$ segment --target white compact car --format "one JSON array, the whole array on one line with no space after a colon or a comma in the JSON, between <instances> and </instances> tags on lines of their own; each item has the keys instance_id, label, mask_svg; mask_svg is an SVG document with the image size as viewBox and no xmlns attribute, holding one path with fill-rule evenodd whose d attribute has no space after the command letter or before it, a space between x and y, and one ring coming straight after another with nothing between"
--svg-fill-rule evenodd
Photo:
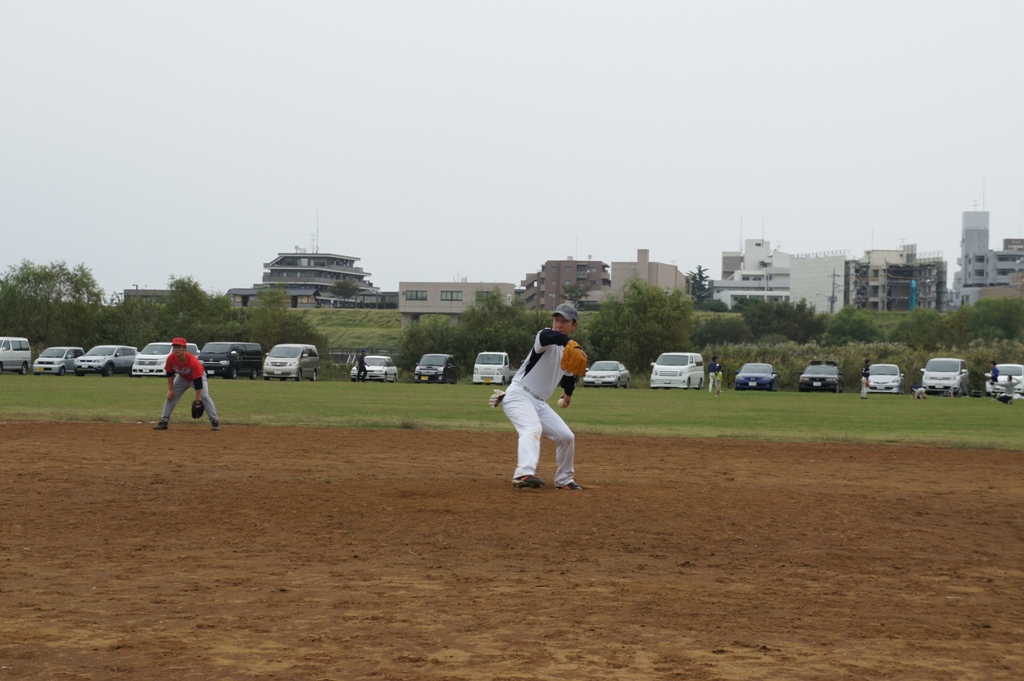
<instances>
[{"instance_id":1,"label":"white compact car","mask_svg":"<svg viewBox=\"0 0 1024 681\"><path fill-rule=\"evenodd\" d=\"M873 364L869 367L868 390L869 393L879 393L902 394L904 390L904 377L898 365L892 364Z\"/></svg>"},{"instance_id":2,"label":"white compact car","mask_svg":"<svg viewBox=\"0 0 1024 681\"><path fill-rule=\"evenodd\" d=\"M366 371L366 381L375 381L396 383L398 370L391 357L387 356L380 356L368 355L365 357ZM356 383L358 374L358 362L352 366L350 373L350 380Z\"/></svg>"},{"instance_id":3,"label":"white compact car","mask_svg":"<svg viewBox=\"0 0 1024 681\"><path fill-rule=\"evenodd\" d=\"M927 393L947 393L959 396L965 396L970 394L967 362L959 358L931 358L922 370L922 379L921 384Z\"/></svg>"},{"instance_id":4,"label":"white compact car","mask_svg":"<svg viewBox=\"0 0 1024 681\"><path fill-rule=\"evenodd\" d=\"M166 376L164 369L166 362L172 351L172 342L154 342L147 345L137 354L131 368L131 376L135 377L144 376L155 376L162 377ZM188 353L198 357L199 351L197 344L193 343L187 343L186 349Z\"/></svg>"},{"instance_id":5,"label":"white compact car","mask_svg":"<svg viewBox=\"0 0 1024 681\"><path fill-rule=\"evenodd\" d=\"M1024 365L1018 364L997 364L996 367L999 371L998 383L994 386L991 382L991 374L986 372L985 377L990 380L985 381L985 390L987 395L995 395L1009 393L1011 392L1011 381L1012 383L1012 392L1019 394L1024 394Z\"/></svg>"},{"instance_id":6,"label":"white compact car","mask_svg":"<svg viewBox=\"0 0 1024 681\"><path fill-rule=\"evenodd\" d=\"M619 361L596 361L587 371L583 379L582 387L596 387L609 386L615 388L628 388L630 384L630 375L628 369Z\"/></svg>"}]
</instances>

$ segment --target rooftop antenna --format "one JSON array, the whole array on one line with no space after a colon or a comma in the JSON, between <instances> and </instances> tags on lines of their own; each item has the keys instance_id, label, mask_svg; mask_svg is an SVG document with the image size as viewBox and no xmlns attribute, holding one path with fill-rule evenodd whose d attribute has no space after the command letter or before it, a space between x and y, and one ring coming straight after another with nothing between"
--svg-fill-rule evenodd
<instances>
[{"instance_id":1,"label":"rooftop antenna","mask_svg":"<svg viewBox=\"0 0 1024 681\"><path fill-rule=\"evenodd\" d=\"M318 244L319 222L319 212L317 209L316 214L316 230L313 236L312 243L312 250L313 254L318 253Z\"/></svg>"}]
</instances>

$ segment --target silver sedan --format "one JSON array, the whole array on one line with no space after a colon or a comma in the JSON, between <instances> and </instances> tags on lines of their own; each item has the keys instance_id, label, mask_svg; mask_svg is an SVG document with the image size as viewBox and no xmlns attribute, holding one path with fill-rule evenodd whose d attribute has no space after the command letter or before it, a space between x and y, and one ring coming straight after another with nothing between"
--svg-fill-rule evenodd
<instances>
[{"instance_id":1,"label":"silver sedan","mask_svg":"<svg viewBox=\"0 0 1024 681\"><path fill-rule=\"evenodd\" d=\"M583 379L583 387L596 387L607 386L617 388L623 387L628 388L630 384L630 375L628 370L621 362L613 361L597 361L587 371Z\"/></svg>"}]
</instances>

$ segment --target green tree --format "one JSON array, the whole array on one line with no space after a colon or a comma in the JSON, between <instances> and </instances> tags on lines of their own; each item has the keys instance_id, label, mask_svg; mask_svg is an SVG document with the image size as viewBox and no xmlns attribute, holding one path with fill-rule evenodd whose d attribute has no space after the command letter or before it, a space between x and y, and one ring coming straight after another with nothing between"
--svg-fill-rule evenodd
<instances>
[{"instance_id":1,"label":"green tree","mask_svg":"<svg viewBox=\"0 0 1024 681\"><path fill-rule=\"evenodd\" d=\"M98 286L91 272L82 264L69 269L63 261L40 266L24 260L17 266L11 266L0 280L0 317L3 321L5 332L25 336L35 345L44 346L81 343L94 334L103 301L103 291Z\"/></svg>"},{"instance_id":2,"label":"green tree","mask_svg":"<svg viewBox=\"0 0 1024 681\"><path fill-rule=\"evenodd\" d=\"M355 296L360 290L359 284L350 279L341 279L330 288L331 294L345 301L349 300Z\"/></svg>"},{"instance_id":3,"label":"green tree","mask_svg":"<svg viewBox=\"0 0 1024 681\"><path fill-rule=\"evenodd\" d=\"M819 339L826 329L828 315L824 313L817 313L814 308L803 299L795 304L789 301L761 301L751 302L744 305L741 313L748 326L758 339L783 337L798 343L805 343Z\"/></svg>"},{"instance_id":4,"label":"green tree","mask_svg":"<svg viewBox=\"0 0 1024 681\"><path fill-rule=\"evenodd\" d=\"M586 340L585 346L591 359L616 359L623 362L631 371L641 373L649 370L649 365L661 353L667 351L684 351L688 349L693 328L693 302L679 289L668 292L634 278L625 285L621 300L612 298L603 302L599 313L587 323L584 336Z\"/></svg>"},{"instance_id":5,"label":"green tree","mask_svg":"<svg viewBox=\"0 0 1024 681\"><path fill-rule=\"evenodd\" d=\"M875 323L875 317L871 312L848 305L827 320L828 325L823 338L824 342L829 345L845 345L851 342L873 342L879 339L881 335Z\"/></svg>"},{"instance_id":6,"label":"green tree","mask_svg":"<svg viewBox=\"0 0 1024 681\"><path fill-rule=\"evenodd\" d=\"M688 273L690 280L690 291L696 309L705 309L705 306L712 300L711 295L710 277L707 272L699 264L694 271Z\"/></svg>"},{"instance_id":7,"label":"green tree","mask_svg":"<svg viewBox=\"0 0 1024 681\"><path fill-rule=\"evenodd\" d=\"M418 322L410 325L404 330L399 345L399 355L396 362L402 370L413 372L418 361L424 354L433 353L453 354L458 362L460 345L457 325L452 323L447 315L423 315Z\"/></svg>"},{"instance_id":8,"label":"green tree","mask_svg":"<svg viewBox=\"0 0 1024 681\"><path fill-rule=\"evenodd\" d=\"M946 322L944 316L932 309L916 308L894 328L891 337L892 341L904 344L912 348L933 351L940 347L948 344L946 337Z\"/></svg>"},{"instance_id":9,"label":"green tree","mask_svg":"<svg viewBox=\"0 0 1024 681\"><path fill-rule=\"evenodd\" d=\"M733 344L746 343L753 340L753 335L741 315L734 314L715 314L697 317L692 337L694 348L702 348L724 344Z\"/></svg>"},{"instance_id":10,"label":"green tree","mask_svg":"<svg viewBox=\"0 0 1024 681\"><path fill-rule=\"evenodd\" d=\"M986 340L1015 340L1020 338L1024 327L1024 301L1020 298L999 298L981 300L973 306L973 315L971 326L972 335L978 338Z\"/></svg>"},{"instance_id":11,"label":"green tree","mask_svg":"<svg viewBox=\"0 0 1024 681\"><path fill-rule=\"evenodd\" d=\"M580 284L569 284L562 287L562 296L564 300L572 304L579 309L581 308L581 302L589 296L591 288L587 283Z\"/></svg>"}]
</instances>

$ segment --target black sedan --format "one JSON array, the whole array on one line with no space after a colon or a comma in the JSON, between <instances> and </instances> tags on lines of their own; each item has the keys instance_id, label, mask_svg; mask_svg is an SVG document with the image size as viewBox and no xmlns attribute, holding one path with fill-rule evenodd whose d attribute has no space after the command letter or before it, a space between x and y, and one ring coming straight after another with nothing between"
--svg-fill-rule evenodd
<instances>
[{"instance_id":1,"label":"black sedan","mask_svg":"<svg viewBox=\"0 0 1024 681\"><path fill-rule=\"evenodd\" d=\"M758 390L779 391L779 373L773 369L772 364L762 363L746 363L736 373L734 385L735 390Z\"/></svg>"},{"instance_id":2,"label":"black sedan","mask_svg":"<svg viewBox=\"0 0 1024 681\"><path fill-rule=\"evenodd\" d=\"M843 392L844 386L843 375L834 362L819 362L815 361L810 364L800 376L798 390L802 392L809 391L828 391L838 393Z\"/></svg>"}]
</instances>

